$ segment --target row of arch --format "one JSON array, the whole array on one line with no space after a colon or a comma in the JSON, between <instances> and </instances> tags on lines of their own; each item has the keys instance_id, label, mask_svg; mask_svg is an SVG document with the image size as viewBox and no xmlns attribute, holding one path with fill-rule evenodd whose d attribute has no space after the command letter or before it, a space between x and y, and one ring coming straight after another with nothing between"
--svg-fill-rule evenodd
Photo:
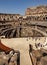
<instances>
[{"instance_id":1,"label":"row of arch","mask_svg":"<svg viewBox=\"0 0 47 65\"><path fill-rule=\"evenodd\" d=\"M37 15L31 16L33 15L28 16L30 15L26 16L17 16L11 15L13 16L7 16L4 15L0 16L0 21L10 21L23 20L47 20L47 15L35 16Z\"/></svg>"}]
</instances>

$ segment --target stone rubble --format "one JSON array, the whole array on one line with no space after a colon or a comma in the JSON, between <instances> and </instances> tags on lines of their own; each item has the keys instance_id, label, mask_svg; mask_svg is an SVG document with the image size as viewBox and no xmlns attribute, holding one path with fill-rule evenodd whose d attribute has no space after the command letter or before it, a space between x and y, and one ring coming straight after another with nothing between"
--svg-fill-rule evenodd
<instances>
[{"instance_id":1,"label":"stone rubble","mask_svg":"<svg viewBox=\"0 0 47 65\"><path fill-rule=\"evenodd\" d=\"M19 56L17 52L14 52L13 50L8 53L10 54L6 54L3 50L3 52L0 52L0 65L18 65L18 62Z\"/></svg>"},{"instance_id":2,"label":"stone rubble","mask_svg":"<svg viewBox=\"0 0 47 65\"><path fill-rule=\"evenodd\" d=\"M31 59L32 65L47 65L47 50L43 48L37 49L39 50L36 50L32 48L30 48L29 54ZM32 47L31 45L30 47Z\"/></svg>"}]
</instances>

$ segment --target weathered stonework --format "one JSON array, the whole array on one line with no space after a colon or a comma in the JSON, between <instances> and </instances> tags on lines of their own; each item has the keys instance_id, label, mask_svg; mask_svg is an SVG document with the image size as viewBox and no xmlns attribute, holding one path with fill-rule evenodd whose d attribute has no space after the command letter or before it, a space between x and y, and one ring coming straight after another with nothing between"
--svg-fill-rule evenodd
<instances>
[{"instance_id":1,"label":"weathered stonework","mask_svg":"<svg viewBox=\"0 0 47 65\"><path fill-rule=\"evenodd\" d=\"M28 15L38 15L39 16L43 14L44 15L46 15L47 13L47 6L42 6L44 5L40 6L28 8L27 9L25 14Z\"/></svg>"},{"instance_id":2,"label":"weathered stonework","mask_svg":"<svg viewBox=\"0 0 47 65\"><path fill-rule=\"evenodd\" d=\"M33 46L31 45L29 46L30 50L29 48L29 54L31 59L32 65L47 65L47 50L43 48L37 49L38 50L33 49ZM39 45L38 44L38 46L39 46Z\"/></svg>"},{"instance_id":3,"label":"weathered stonework","mask_svg":"<svg viewBox=\"0 0 47 65\"><path fill-rule=\"evenodd\" d=\"M30 14L32 17L33 18L36 20L47 20L47 6L39 6L35 7L27 8L26 13L25 11L25 15L29 16Z\"/></svg>"},{"instance_id":4,"label":"weathered stonework","mask_svg":"<svg viewBox=\"0 0 47 65\"><path fill-rule=\"evenodd\" d=\"M37 36L35 37L40 36L47 36L47 6L37 6L39 7L29 8L27 9L26 13L27 14L23 16L19 14L0 14L0 36L5 36L6 38L19 37L26 37Z\"/></svg>"}]
</instances>

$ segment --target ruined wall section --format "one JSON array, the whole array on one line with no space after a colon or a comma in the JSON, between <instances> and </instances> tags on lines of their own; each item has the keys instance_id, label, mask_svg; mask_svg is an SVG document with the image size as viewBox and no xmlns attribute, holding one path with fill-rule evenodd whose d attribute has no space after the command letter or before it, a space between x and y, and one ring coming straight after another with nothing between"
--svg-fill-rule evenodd
<instances>
[{"instance_id":1,"label":"ruined wall section","mask_svg":"<svg viewBox=\"0 0 47 65\"><path fill-rule=\"evenodd\" d=\"M23 15L23 16L19 14L7 14L3 13L5 14L1 13L0 14L0 36L5 35L5 37L8 37L6 38L11 37L9 38L13 37L11 38L16 37L25 37L38 36L47 36L47 6L37 6L39 7L27 8L26 13L26 15Z\"/></svg>"},{"instance_id":2,"label":"ruined wall section","mask_svg":"<svg viewBox=\"0 0 47 65\"><path fill-rule=\"evenodd\" d=\"M39 6L35 7L27 8L27 9L25 13L25 15L29 16L30 15L36 17L37 17L38 20L47 20L47 6ZM35 17L35 19L36 19L36 18Z\"/></svg>"}]
</instances>

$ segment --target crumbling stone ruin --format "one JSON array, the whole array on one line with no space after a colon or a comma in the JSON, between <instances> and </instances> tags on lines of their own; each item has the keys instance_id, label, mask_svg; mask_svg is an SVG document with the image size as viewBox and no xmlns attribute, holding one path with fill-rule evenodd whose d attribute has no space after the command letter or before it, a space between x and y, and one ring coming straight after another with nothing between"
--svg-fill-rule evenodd
<instances>
[{"instance_id":1,"label":"crumbling stone ruin","mask_svg":"<svg viewBox=\"0 0 47 65\"><path fill-rule=\"evenodd\" d=\"M29 53L32 64L33 65L47 65L47 50L42 48L38 50L33 49L33 46L31 45L29 45Z\"/></svg>"},{"instance_id":2,"label":"crumbling stone ruin","mask_svg":"<svg viewBox=\"0 0 47 65\"><path fill-rule=\"evenodd\" d=\"M45 16L45 18L43 18L44 21L45 20L47 19L46 15L47 17L47 6L41 5L43 6L40 6L28 8L27 9L25 13L27 15L38 16L43 16L44 17ZM42 21L42 17L41 19ZM39 20L39 19L38 18L38 20Z\"/></svg>"},{"instance_id":3,"label":"crumbling stone ruin","mask_svg":"<svg viewBox=\"0 0 47 65\"><path fill-rule=\"evenodd\" d=\"M20 65L20 55L19 51L17 51L11 50L10 52L6 54L4 51L1 51L0 54L0 65Z\"/></svg>"},{"instance_id":4,"label":"crumbling stone ruin","mask_svg":"<svg viewBox=\"0 0 47 65\"><path fill-rule=\"evenodd\" d=\"M39 7L27 8L25 15L23 16L19 14L0 14L0 34L1 38L3 36L6 38L14 38L19 37L17 38L22 37L29 37L33 36L31 37L37 36L35 37L39 36L39 37L43 36L47 36L47 6L37 6Z\"/></svg>"}]
</instances>

